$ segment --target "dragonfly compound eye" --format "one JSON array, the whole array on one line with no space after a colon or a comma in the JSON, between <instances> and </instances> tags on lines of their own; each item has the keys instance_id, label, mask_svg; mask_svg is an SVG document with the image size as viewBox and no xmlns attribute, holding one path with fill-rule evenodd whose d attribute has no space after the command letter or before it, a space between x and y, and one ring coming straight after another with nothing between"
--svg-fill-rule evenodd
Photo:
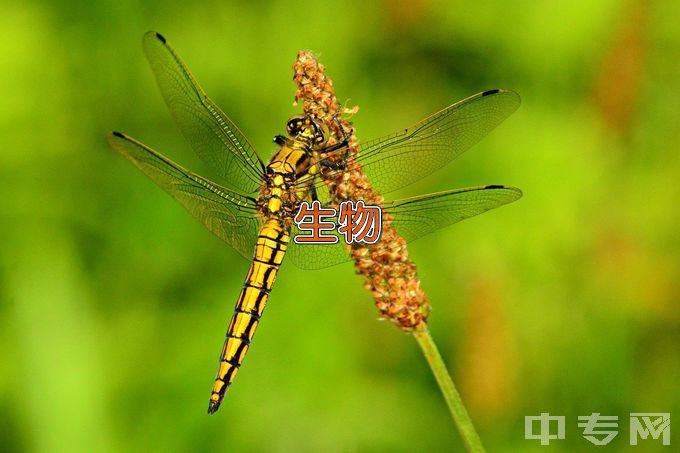
<instances>
[{"instance_id":1,"label":"dragonfly compound eye","mask_svg":"<svg viewBox=\"0 0 680 453\"><path fill-rule=\"evenodd\" d=\"M292 117L288 122L286 127L288 135L292 137L295 137L300 134L301 131L304 126L305 118L301 116Z\"/></svg>"},{"instance_id":2,"label":"dragonfly compound eye","mask_svg":"<svg viewBox=\"0 0 680 453\"><path fill-rule=\"evenodd\" d=\"M314 143L317 145L323 145L326 143L328 136L328 130L324 123L319 119L313 119L312 122L314 129Z\"/></svg>"}]
</instances>

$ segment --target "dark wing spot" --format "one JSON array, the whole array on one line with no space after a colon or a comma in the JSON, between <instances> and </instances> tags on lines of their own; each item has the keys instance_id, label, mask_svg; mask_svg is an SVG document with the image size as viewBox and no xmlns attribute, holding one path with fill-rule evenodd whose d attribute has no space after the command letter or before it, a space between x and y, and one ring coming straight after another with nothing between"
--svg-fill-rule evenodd
<instances>
[{"instance_id":1,"label":"dark wing spot","mask_svg":"<svg viewBox=\"0 0 680 453\"><path fill-rule=\"evenodd\" d=\"M501 185L488 185L483 188L488 189L501 189L506 188L505 186Z\"/></svg>"},{"instance_id":2,"label":"dark wing spot","mask_svg":"<svg viewBox=\"0 0 680 453\"><path fill-rule=\"evenodd\" d=\"M166 44L166 40L160 33L156 32L156 36L162 43Z\"/></svg>"},{"instance_id":3,"label":"dark wing spot","mask_svg":"<svg viewBox=\"0 0 680 453\"><path fill-rule=\"evenodd\" d=\"M117 137L124 139L126 138L124 134L120 132L116 131L113 131L112 134Z\"/></svg>"},{"instance_id":4,"label":"dark wing spot","mask_svg":"<svg viewBox=\"0 0 680 453\"><path fill-rule=\"evenodd\" d=\"M493 89L491 90L483 91L482 96L486 96L494 94L499 93L500 90L498 89Z\"/></svg>"}]
</instances>

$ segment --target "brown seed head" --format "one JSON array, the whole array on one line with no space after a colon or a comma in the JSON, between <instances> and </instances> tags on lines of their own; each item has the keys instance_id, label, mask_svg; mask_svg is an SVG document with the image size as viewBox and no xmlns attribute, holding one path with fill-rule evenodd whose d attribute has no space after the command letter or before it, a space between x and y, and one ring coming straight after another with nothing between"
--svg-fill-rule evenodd
<instances>
[{"instance_id":1,"label":"brown seed head","mask_svg":"<svg viewBox=\"0 0 680 453\"><path fill-rule=\"evenodd\" d=\"M358 273L364 277L366 288L371 291L381 316L390 320L403 330L408 331L424 328L431 308L424 292L421 288L415 265L409 258L405 241L392 226L392 216L383 212L382 239L374 245L356 243L348 246ZM358 111L358 107L341 109L334 92L332 81L325 74L325 69L309 51L300 51L293 66L294 74L293 79L297 86L295 102L302 102L304 113L324 119L331 132L330 144L343 140L343 131L351 131L350 137L349 156L356 156L359 150L358 142L350 123L339 115L337 121L333 119L336 114L353 114ZM321 170L321 177L328 186L334 205L346 200L362 200L368 205L383 205L384 198L375 191L359 163L351 159L346 170L340 174ZM330 161L339 159L342 155L327 156Z\"/></svg>"}]
</instances>

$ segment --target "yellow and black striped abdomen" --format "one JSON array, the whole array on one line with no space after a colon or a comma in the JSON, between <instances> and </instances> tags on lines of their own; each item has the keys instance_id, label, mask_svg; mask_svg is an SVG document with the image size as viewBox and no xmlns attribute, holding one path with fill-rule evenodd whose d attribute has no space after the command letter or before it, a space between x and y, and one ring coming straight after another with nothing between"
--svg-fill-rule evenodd
<instances>
[{"instance_id":1,"label":"yellow and black striped abdomen","mask_svg":"<svg viewBox=\"0 0 680 453\"><path fill-rule=\"evenodd\" d=\"M289 231L276 219L271 219L266 221L260 231L257 241L253 261L251 265L243 288L237 301L234 313L227 331L225 342L221 353L219 367L210 399L208 412L213 413L218 409L228 387L233 381L248 349L260 319L289 242Z\"/></svg>"}]
</instances>

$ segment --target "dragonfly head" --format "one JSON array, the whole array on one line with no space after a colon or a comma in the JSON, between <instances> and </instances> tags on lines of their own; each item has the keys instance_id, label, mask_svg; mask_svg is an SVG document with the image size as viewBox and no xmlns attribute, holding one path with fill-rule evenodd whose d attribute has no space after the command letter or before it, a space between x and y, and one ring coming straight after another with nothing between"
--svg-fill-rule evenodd
<instances>
[{"instance_id":1,"label":"dragonfly head","mask_svg":"<svg viewBox=\"0 0 680 453\"><path fill-rule=\"evenodd\" d=\"M328 141L328 129L322 120L316 117L309 115L300 115L292 117L288 122L286 127L288 135L292 138L303 140L314 146L322 146Z\"/></svg>"}]
</instances>

